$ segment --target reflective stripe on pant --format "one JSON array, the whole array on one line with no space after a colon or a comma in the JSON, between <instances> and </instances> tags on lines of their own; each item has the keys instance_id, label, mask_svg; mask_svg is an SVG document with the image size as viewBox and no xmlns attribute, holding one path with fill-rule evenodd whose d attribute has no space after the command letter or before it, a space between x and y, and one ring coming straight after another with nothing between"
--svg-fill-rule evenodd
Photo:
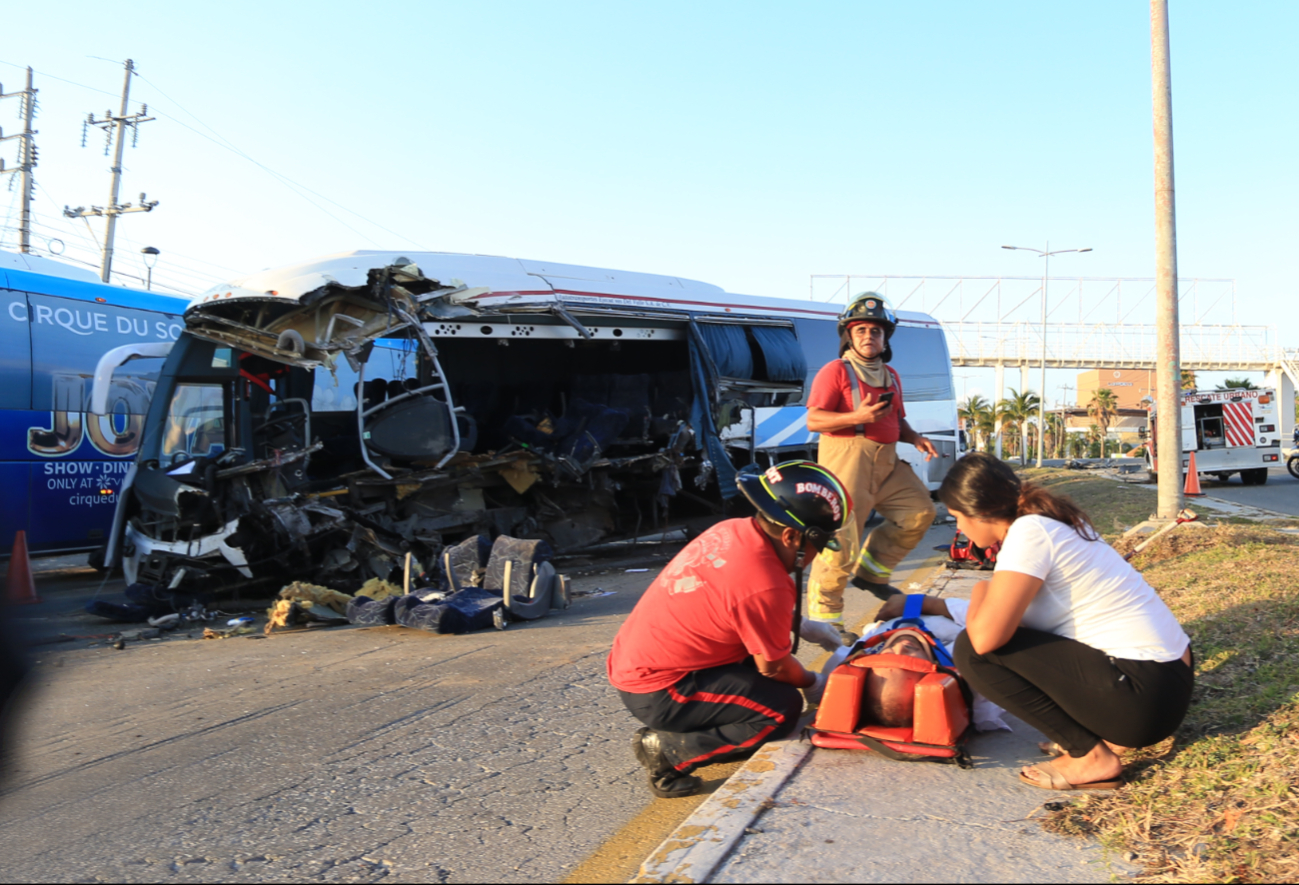
<instances>
[{"instance_id":1,"label":"reflective stripe on pant","mask_svg":"<svg viewBox=\"0 0 1299 885\"><path fill-rule=\"evenodd\" d=\"M920 543L936 514L927 488L908 463L897 458L896 444L882 444L864 438L820 436L818 462L836 475L850 492L854 507L853 517L839 533L841 551L824 550L813 563L808 588L808 615L815 620L842 621L844 588L854 575L872 583L889 584L893 569ZM861 543L864 524L873 509L886 520Z\"/></svg>"},{"instance_id":2,"label":"reflective stripe on pant","mask_svg":"<svg viewBox=\"0 0 1299 885\"><path fill-rule=\"evenodd\" d=\"M667 761L677 772L688 773L698 767L751 753L766 743L787 736L796 726L803 708L803 695L794 686L760 675L751 658L743 662L711 668L690 673L668 689L642 694L619 691L624 704L637 719L657 732Z\"/></svg>"}]
</instances>

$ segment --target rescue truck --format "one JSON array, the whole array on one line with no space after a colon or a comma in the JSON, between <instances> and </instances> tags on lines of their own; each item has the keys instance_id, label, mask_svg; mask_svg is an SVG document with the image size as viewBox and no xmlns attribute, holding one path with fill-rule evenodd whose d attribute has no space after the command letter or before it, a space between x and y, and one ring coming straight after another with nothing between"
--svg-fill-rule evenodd
<instances>
[{"instance_id":1,"label":"rescue truck","mask_svg":"<svg viewBox=\"0 0 1299 885\"><path fill-rule=\"evenodd\" d=\"M1268 479L1268 468L1281 462L1280 418L1276 391L1270 388L1256 389L1233 389L1207 391L1183 391L1181 395L1182 455L1181 465L1184 471L1189 465L1189 454L1194 451L1197 472L1224 481L1238 472L1244 485L1263 485ZM1158 453L1155 448L1157 414L1153 404L1150 412L1149 445L1147 449L1147 465L1153 478L1157 469Z\"/></svg>"}]
</instances>

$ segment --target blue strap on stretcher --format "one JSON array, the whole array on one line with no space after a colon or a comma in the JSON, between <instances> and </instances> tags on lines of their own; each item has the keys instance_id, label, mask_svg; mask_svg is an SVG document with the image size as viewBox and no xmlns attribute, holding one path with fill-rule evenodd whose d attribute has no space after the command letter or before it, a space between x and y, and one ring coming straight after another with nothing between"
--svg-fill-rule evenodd
<instances>
[{"instance_id":1,"label":"blue strap on stretcher","mask_svg":"<svg viewBox=\"0 0 1299 885\"><path fill-rule=\"evenodd\" d=\"M954 668L954 662L944 645L932 633L925 625L921 616L925 594L910 594L906 596L903 615L895 621L892 629L896 629L904 624L913 625L920 630L932 640L935 659L941 665Z\"/></svg>"}]
</instances>

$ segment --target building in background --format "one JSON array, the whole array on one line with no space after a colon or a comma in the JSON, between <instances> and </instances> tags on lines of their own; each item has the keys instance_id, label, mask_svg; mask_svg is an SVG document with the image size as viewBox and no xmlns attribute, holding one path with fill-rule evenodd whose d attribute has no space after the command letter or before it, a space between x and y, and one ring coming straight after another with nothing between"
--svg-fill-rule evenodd
<instances>
[{"instance_id":1,"label":"building in background","mask_svg":"<svg viewBox=\"0 0 1299 885\"><path fill-rule=\"evenodd\" d=\"M1108 389L1114 392L1119 409L1144 409L1145 405L1142 400L1155 397L1155 374L1154 370L1110 369L1101 368L1079 373L1076 381L1077 403L1078 408L1086 409L1097 389Z\"/></svg>"}]
</instances>

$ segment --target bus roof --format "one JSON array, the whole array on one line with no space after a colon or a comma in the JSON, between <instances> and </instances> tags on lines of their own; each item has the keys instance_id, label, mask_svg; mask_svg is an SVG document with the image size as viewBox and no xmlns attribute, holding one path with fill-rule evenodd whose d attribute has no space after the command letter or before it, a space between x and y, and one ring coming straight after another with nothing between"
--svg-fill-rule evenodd
<instances>
[{"instance_id":1,"label":"bus roof","mask_svg":"<svg viewBox=\"0 0 1299 885\"><path fill-rule=\"evenodd\" d=\"M7 289L61 297L86 302L150 310L172 314L181 314L191 301L188 297L173 296L105 284L91 271L33 255L0 250L0 286Z\"/></svg>"},{"instance_id":2,"label":"bus roof","mask_svg":"<svg viewBox=\"0 0 1299 885\"><path fill-rule=\"evenodd\" d=\"M281 299L296 301L330 283L346 286L365 286L369 270L395 264L416 264L424 275L448 285L463 285L490 290L472 297L475 306L484 309L561 302L576 308L584 305L610 309L657 312L712 314L758 314L768 317L834 320L841 310L833 304L730 293L717 286L687 278L486 255L433 252L358 250L264 271L211 288L196 298L193 306L228 299ZM899 320L924 325L937 324L925 314L899 311Z\"/></svg>"}]
</instances>

